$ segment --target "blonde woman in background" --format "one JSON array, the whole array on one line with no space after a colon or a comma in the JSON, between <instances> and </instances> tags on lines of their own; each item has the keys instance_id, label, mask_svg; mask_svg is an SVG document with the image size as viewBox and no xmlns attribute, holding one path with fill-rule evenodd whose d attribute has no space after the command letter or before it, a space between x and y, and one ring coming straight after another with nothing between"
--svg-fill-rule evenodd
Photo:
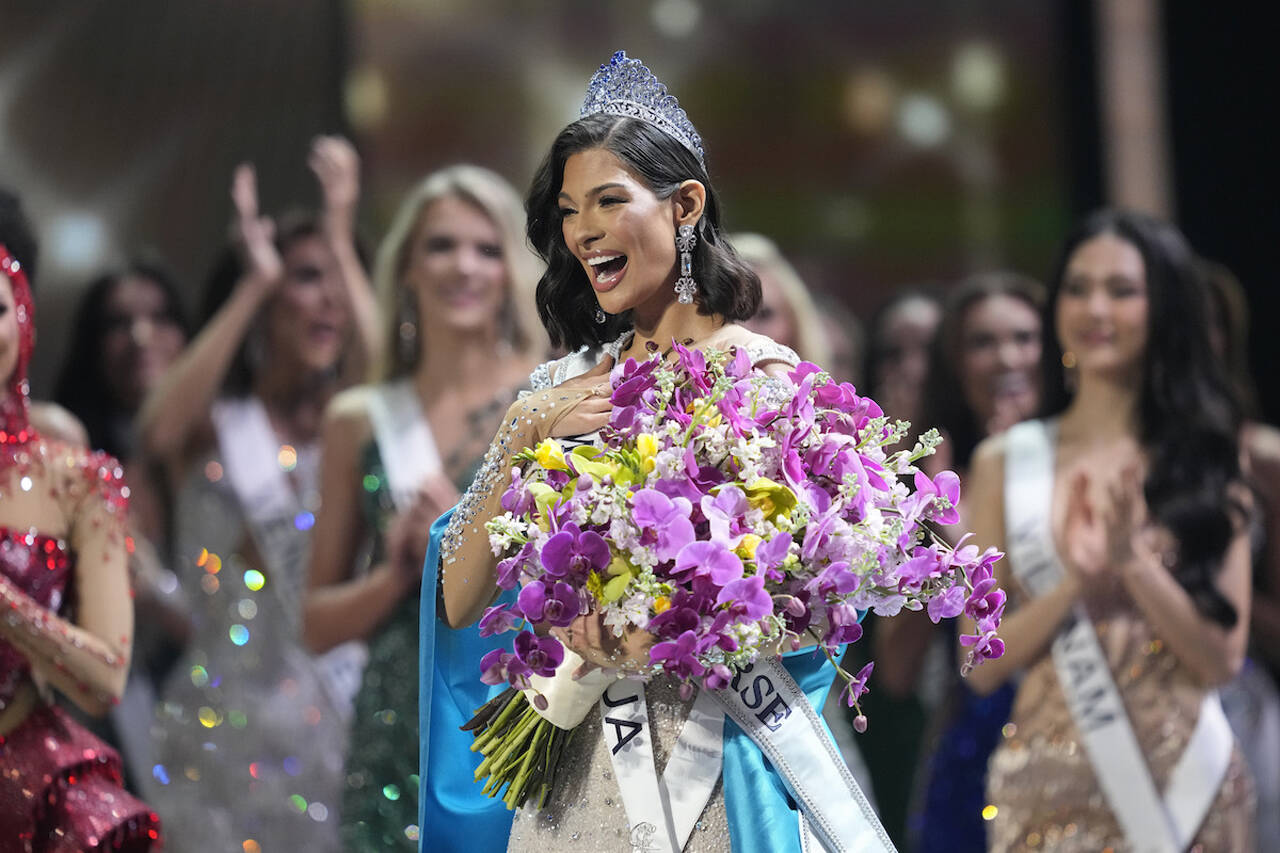
<instances>
[{"instance_id":1,"label":"blonde woman in background","mask_svg":"<svg viewBox=\"0 0 1280 853\"><path fill-rule=\"evenodd\" d=\"M349 850L417 850L418 828L418 684L411 674L417 671L420 581L429 528L434 519L457 501L459 488L469 483L498 423L547 346L536 320L534 289L542 268L524 242L524 214L517 195L501 177L483 168L457 164L429 175L404 201L378 253L375 277L388 342L372 384L351 389L335 398L326 415L322 469L322 496L305 605L304 639L317 654L354 639L368 641L370 657L356 701L343 807L343 842ZM486 799L471 781L472 765L465 766L465 784L446 786L440 773L423 774L422 796L437 801L455 828L471 824L479 834L490 823L504 839L511 819L500 801ZM435 673L445 681L474 688L475 706L483 703L488 688L479 682L479 651L463 652L480 640L474 628L454 632L441 627ZM474 707L466 706L459 721L438 721L433 731L454 736ZM443 774L448 752L435 749ZM457 767L467 764L455 754L446 761Z\"/></svg>"},{"instance_id":2,"label":"blonde woman in background","mask_svg":"<svg viewBox=\"0 0 1280 853\"><path fill-rule=\"evenodd\" d=\"M739 255L756 273L761 280L762 300L756 315L744 323L746 327L796 351L801 358L828 369L832 361L832 349L813 297L795 269L786 259L772 240L760 234L744 233L731 236L730 241Z\"/></svg>"}]
</instances>

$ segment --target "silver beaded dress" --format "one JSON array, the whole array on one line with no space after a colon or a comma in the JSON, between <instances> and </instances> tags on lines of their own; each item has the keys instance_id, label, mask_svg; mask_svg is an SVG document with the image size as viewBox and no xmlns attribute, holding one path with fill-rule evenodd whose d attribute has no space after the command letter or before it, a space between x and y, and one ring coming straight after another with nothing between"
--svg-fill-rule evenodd
<instances>
[{"instance_id":1,"label":"silver beaded dress","mask_svg":"<svg viewBox=\"0 0 1280 853\"><path fill-rule=\"evenodd\" d=\"M166 826L167 850L177 853L222 853L233 850L292 850L325 853L340 851L338 824L348 720L337 710L317 661L302 648L299 635L300 599L305 584L307 524L281 522L282 535L297 537L300 557L277 575L255 555L241 502L223 474L219 455L215 451L193 465L175 499L175 571L191 607L194 635L163 686L151 728L157 765L142 787ZM318 470L316 446L291 448L297 457L282 455L282 465L296 462L292 475L304 502L314 508Z\"/></svg>"},{"instance_id":2,"label":"silver beaded dress","mask_svg":"<svg viewBox=\"0 0 1280 853\"><path fill-rule=\"evenodd\" d=\"M509 853L544 853L551 850L580 850L604 853L647 849L643 845L633 844L628 832L629 823L613 773L610 754L604 739L599 711L593 708L575 731L564 753L555 791L543 810L521 809L514 818L508 849ZM676 680L662 675L646 685L645 696L650 719L656 772L661 776L694 701L680 699ZM717 782L711 796L684 848L685 853L721 853L730 849L730 837L721 780ZM576 353L558 362L541 366L530 380L534 391L557 385L594 367L602 353ZM777 361L795 365L800 360L792 350L769 341L747 347L754 364ZM616 359L630 339L630 333L603 348Z\"/></svg>"}]
</instances>

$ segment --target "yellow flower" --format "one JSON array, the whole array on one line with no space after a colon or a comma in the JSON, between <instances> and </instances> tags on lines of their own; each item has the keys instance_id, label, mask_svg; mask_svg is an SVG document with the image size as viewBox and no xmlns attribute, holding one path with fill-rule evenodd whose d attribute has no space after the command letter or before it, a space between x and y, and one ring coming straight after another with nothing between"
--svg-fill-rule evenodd
<instances>
[{"instance_id":1,"label":"yellow flower","mask_svg":"<svg viewBox=\"0 0 1280 853\"><path fill-rule=\"evenodd\" d=\"M562 448L555 439L549 438L544 440L535 448L535 457L538 463L545 469L567 471L568 467Z\"/></svg>"},{"instance_id":2,"label":"yellow flower","mask_svg":"<svg viewBox=\"0 0 1280 853\"><path fill-rule=\"evenodd\" d=\"M754 559L755 552L762 539L760 536L748 533L744 535L735 552L740 557L747 560Z\"/></svg>"},{"instance_id":3,"label":"yellow flower","mask_svg":"<svg viewBox=\"0 0 1280 853\"><path fill-rule=\"evenodd\" d=\"M671 604L670 600L665 596L660 596L655 599L653 606L655 613L661 613L670 608Z\"/></svg>"},{"instance_id":4,"label":"yellow flower","mask_svg":"<svg viewBox=\"0 0 1280 853\"><path fill-rule=\"evenodd\" d=\"M790 510L795 507L797 500L796 495L786 486L766 478L759 478L744 488L748 501L753 507L761 510L768 519L772 520L781 515L789 517Z\"/></svg>"},{"instance_id":5,"label":"yellow flower","mask_svg":"<svg viewBox=\"0 0 1280 853\"><path fill-rule=\"evenodd\" d=\"M586 587L589 593L599 602L603 602L603 584L599 574L594 570L589 573L587 578Z\"/></svg>"},{"instance_id":6,"label":"yellow flower","mask_svg":"<svg viewBox=\"0 0 1280 853\"><path fill-rule=\"evenodd\" d=\"M642 433L636 437L636 449L641 461L642 470L644 474L651 473L656 466L656 455L659 449L659 445L657 437L649 433Z\"/></svg>"}]
</instances>

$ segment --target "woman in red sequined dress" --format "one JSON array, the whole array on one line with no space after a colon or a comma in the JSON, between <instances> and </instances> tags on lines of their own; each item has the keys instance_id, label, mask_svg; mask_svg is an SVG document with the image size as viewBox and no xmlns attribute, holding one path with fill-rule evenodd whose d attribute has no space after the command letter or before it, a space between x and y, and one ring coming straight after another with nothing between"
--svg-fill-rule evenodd
<instances>
[{"instance_id":1,"label":"woman in red sequined dress","mask_svg":"<svg viewBox=\"0 0 1280 853\"><path fill-rule=\"evenodd\" d=\"M122 789L120 756L48 701L53 687L90 713L101 714L121 695L126 679L133 627L124 527L127 493L117 461L37 434L29 425L26 371L34 340L34 321L25 265L30 259L10 253L0 234L0 813L0 852L67 853L74 851L149 851L160 849L159 821L149 808Z\"/></svg>"}]
</instances>

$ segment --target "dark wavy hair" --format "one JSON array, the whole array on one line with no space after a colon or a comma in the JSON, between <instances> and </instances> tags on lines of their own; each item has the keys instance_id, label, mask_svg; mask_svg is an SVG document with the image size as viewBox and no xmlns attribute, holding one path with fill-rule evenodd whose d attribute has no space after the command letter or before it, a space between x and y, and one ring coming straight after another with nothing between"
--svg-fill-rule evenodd
<instances>
[{"instance_id":1,"label":"dark wavy hair","mask_svg":"<svg viewBox=\"0 0 1280 853\"><path fill-rule=\"evenodd\" d=\"M535 175L526 200L527 232L531 244L547 265L536 291L537 309L553 345L575 349L614 340L632 325L630 312L608 317L604 323L594 322L598 302L579 260L564 243L558 202L566 161L575 153L598 148L611 152L659 199L671 198L684 180L697 180L706 187L706 205L695 230L698 241L693 253L694 275L699 285L697 301L699 314L722 316L731 321L749 319L759 307L761 296L759 278L737 255L722 232L719 200L703 165L682 144L656 127L634 118L597 114L576 120L561 131Z\"/></svg>"},{"instance_id":2,"label":"dark wavy hair","mask_svg":"<svg viewBox=\"0 0 1280 853\"><path fill-rule=\"evenodd\" d=\"M102 355L103 342L110 325L105 306L114 288L125 278L134 277L145 279L159 289L164 297L164 318L182 330L185 340L191 337L191 327L183 311L179 290L171 273L158 259L144 256L132 260L120 269L102 275L92 281L79 301L72 322L70 343L54 388L54 399L78 417L86 427L92 447L105 450L117 458L127 458L133 455L118 427L121 414L131 420L134 413L124 411L118 401L111 398L111 386L103 372L105 365Z\"/></svg>"},{"instance_id":3,"label":"dark wavy hair","mask_svg":"<svg viewBox=\"0 0 1280 853\"><path fill-rule=\"evenodd\" d=\"M1240 408L1220 362L1211 349L1207 324L1205 291L1191 248L1177 227L1142 213L1104 209L1088 215L1068 237L1052 270L1046 307L1043 344L1044 414L1057 415L1071 402L1062 367L1062 349L1054 334L1057 303L1069 260L1080 245L1097 236L1110 233L1139 250L1144 262L1149 305L1147 345L1139 394L1139 438L1150 459L1143 491L1151 517L1175 536L1179 554L1172 573L1207 619L1230 628L1240 616L1218 588L1215 580L1227 548L1245 514L1234 492L1242 480L1238 451Z\"/></svg>"},{"instance_id":4,"label":"dark wavy hair","mask_svg":"<svg viewBox=\"0 0 1280 853\"><path fill-rule=\"evenodd\" d=\"M997 296L1007 296L1023 301L1039 318L1044 313L1045 287L1030 277L1012 271L995 271L974 274L964 279L948 292L943 302L942 318L930 349L930 366L926 380L922 422L925 427L935 427L945 432L955 465L962 470L968 467L974 449L985 436L986 425L978 422L964 394L963 385L958 370L961 363L965 321L970 308L987 299Z\"/></svg>"}]
</instances>

